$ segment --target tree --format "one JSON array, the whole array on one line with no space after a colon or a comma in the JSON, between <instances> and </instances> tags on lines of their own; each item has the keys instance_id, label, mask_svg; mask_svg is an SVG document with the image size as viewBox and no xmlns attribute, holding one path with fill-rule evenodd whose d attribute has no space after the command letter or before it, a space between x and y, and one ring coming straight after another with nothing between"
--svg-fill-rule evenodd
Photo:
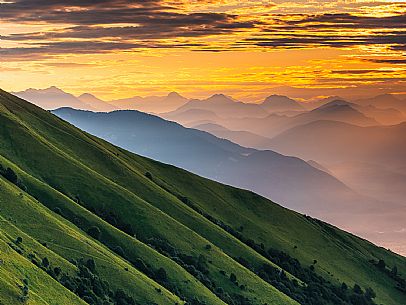
<instances>
[{"instance_id":1,"label":"tree","mask_svg":"<svg viewBox=\"0 0 406 305\"><path fill-rule=\"evenodd\" d=\"M24 279L23 282L23 286L21 288L21 296L19 298L21 302L26 303L28 301L29 295L28 279Z\"/></svg>"},{"instance_id":2,"label":"tree","mask_svg":"<svg viewBox=\"0 0 406 305\"><path fill-rule=\"evenodd\" d=\"M365 297L369 300L370 300L376 297L376 294L373 289L369 287L369 288L366 289L365 293Z\"/></svg>"},{"instance_id":3,"label":"tree","mask_svg":"<svg viewBox=\"0 0 406 305\"><path fill-rule=\"evenodd\" d=\"M60 267L55 267L54 269L54 273L57 278L61 273L62 271Z\"/></svg>"},{"instance_id":4,"label":"tree","mask_svg":"<svg viewBox=\"0 0 406 305\"><path fill-rule=\"evenodd\" d=\"M382 270L384 270L386 266L386 264L384 260L380 259L377 264L377 267Z\"/></svg>"},{"instance_id":5,"label":"tree","mask_svg":"<svg viewBox=\"0 0 406 305\"><path fill-rule=\"evenodd\" d=\"M48 258L46 257L45 256L42 260L42 265L46 268L48 268L50 263L49 262Z\"/></svg>"},{"instance_id":6,"label":"tree","mask_svg":"<svg viewBox=\"0 0 406 305\"><path fill-rule=\"evenodd\" d=\"M159 280L163 282L166 282L168 280L166 271L165 269L161 267L161 269L160 267L156 273L156 277L158 281Z\"/></svg>"},{"instance_id":7,"label":"tree","mask_svg":"<svg viewBox=\"0 0 406 305\"><path fill-rule=\"evenodd\" d=\"M96 270L96 266L95 262L93 258L91 258L87 260L85 266L86 264L86 266L93 274Z\"/></svg>"},{"instance_id":8,"label":"tree","mask_svg":"<svg viewBox=\"0 0 406 305\"><path fill-rule=\"evenodd\" d=\"M96 226L93 226L88 229L88 234L95 239L99 240L101 235L101 233L100 229Z\"/></svg>"},{"instance_id":9,"label":"tree","mask_svg":"<svg viewBox=\"0 0 406 305\"><path fill-rule=\"evenodd\" d=\"M357 284L354 284L354 285L353 289L354 293L359 294L363 294L361 287Z\"/></svg>"},{"instance_id":10,"label":"tree","mask_svg":"<svg viewBox=\"0 0 406 305\"><path fill-rule=\"evenodd\" d=\"M341 286L341 289L345 291L349 288L348 287L346 283L344 281Z\"/></svg>"},{"instance_id":11,"label":"tree","mask_svg":"<svg viewBox=\"0 0 406 305\"><path fill-rule=\"evenodd\" d=\"M396 266L394 266L391 270L391 275L394 277L396 277L398 273L398 270Z\"/></svg>"},{"instance_id":12,"label":"tree","mask_svg":"<svg viewBox=\"0 0 406 305\"><path fill-rule=\"evenodd\" d=\"M17 184L18 182L18 177L16 173L10 168L8 167L5 172L4 175L5 178L14 184Z\"/></svg>"},{"instance_id":13,"label":"tree","mask_svg":"<svg viewBox=\"0 0 406 305\"><path fill-rule=\"evenodd\" d=\"M113 251L120 256L124 258L126 257L124 250L119 246L117 246L113 248Z\"/></svg>"},{"instance_id":14,"label":"tree","mask_svg":"<svg viewBox=\"0 0 406 305\"><path fill-rule=\"evenodd\" d=\"M236 282L237 280L237 278L235 274L233 273L230 274L230 279L232 282Z\"/></svg>"}]
</instances>

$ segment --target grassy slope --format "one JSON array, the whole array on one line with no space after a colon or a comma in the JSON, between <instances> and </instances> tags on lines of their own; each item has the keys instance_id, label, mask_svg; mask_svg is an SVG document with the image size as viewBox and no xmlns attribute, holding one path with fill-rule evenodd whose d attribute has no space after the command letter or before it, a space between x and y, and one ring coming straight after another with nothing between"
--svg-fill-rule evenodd
<instances>
[{"instance_id":1,"label":"grassy slope","mask_svg":"<svg viewBox=\"0 0 406 305\"><path fill-rule=\"evenodd\" d=\"M12 250L8 243L15 241L18 236L23 238L25 254L34 252L38 254L45 255L54 263L62 267L67 271L73 271L74 266L62 259L22 232L11 223L0 216L0 250L2 263L0 265L0 300L0 304L15 304L15 300L22 294L20 288L23 284L23 279L28 279L29 287L29 304L46 304L53 305L62 304L70 305L76 304L80 305L85 304L81 299L66 289L53 279L45 272L34 265L25 257Z\"/></svg>"},{"instance_id":2,"label":"grassy slope","mask_svg":"<svg viewBox=\"0 0 406 305\"><path fill-rule=\"evenodd\" d=\"M185 253L195 255L204 254L211 261L210 270L214 277L217 284L230 292L239 292L241 290L218 272L224 269L229 274L233 272L245 281L240 283L250 288L241 293L252 299L257 298L257 303L286 304L294 304L294 302L245 268L237 263L220 249L214 246L209 252L203 248L210 242L141 199L133 193L96 172L93 166L88 167L74 158L74 154L59 149L47 139L52 139L52 134L46 139L34 131L41 130L37 127L26 126L24 122L33 122L42 123L32 118L23 117L23 120L4 109L1 120L3 126L2 131L3 155L34 173L39 178L68 194L80 194L80 198L84 200L89 199L90 204L94 207L101 203L106 208L124 212L121 216L132 223L141 233L147 235L161 235ZM59 193L64 199L55 200L56 191L33 177L26 172L21 171L18 167L12 167L27 184L30 191L45 204L52 208L56 206L62 207L64 213L71 211L76 204L72 201L67 205L68 198ZM123 245L128 251L126 256L141 257L145 260L151 260L151 253L142 253L135 245L133 249L128 249L128 243L123 243L123 237L118 235L124 233L119 232L114 236L105 228L110 226L105 223L100 225L103 232L103 242ZM197 287L186 287L182 290L191 297L199 296L212 304L220 304L220 300L204 288L201 283L196 282ZM191 286L190 274L184 274L171 281L184 286ZM72 212L84 221L88 221L92 218L86 210L77 210ZM249 248L240 243L239 247L256 259L264 261L266 260ZM196 217L206 222L208 227L225 235L221 230L192 211ZM16 104L8 103L6 107L16 113ZM39 228L36 232L38 239L44 234L44 228ZM176 265L168 268L164 265L167 272L180 267ZM7 159L3 158L2 162L6 166L12 166ZM104 149L105 159L117 156L107 154ZM32 148L28 150L14 149L24 146ZM82 133L80 140L87 139ZM165 194L168 198L175 199L169 194ZM74 139L77 131L73 129ZM160 256L159 263L165 259ZM65 134L68 140L70 135ZM42 114L50 115L44 111ZM151 183L145 180L145 184Z\"/></svg>"},{"instance_id":3,"label":"grassy slope","mask_svg":"<svg viewBox=\"0 0 406 305\"><path fill-rule=\"evenodd\" d=\"M50 250L41 249L42 254L41 258L46 256L50 260L52 265L63 267L63 270L67 270L67 266L59 261L55 261L54 257L59 256L65 258L65 261L69 259L76 259L93 257L98 267L101 276L107 276L115 273L116 276L111 278L110 284L115 288L122 287L126 288L128 292L136 291L135 298L140 302L149 302L153 301L160 304L180 302L179 299L149 279L113 253L81 232L62 218L54 214L31 197L23 194L14 186L2 179L0 180L0 190L1 214L4 219L11 219L15 224L19 228L28 235L42 243L46 243ZM158 294L154 288L159 288L164 291ZM26 246L26 236L23 236L23 245ZM10 230L6 228L5 230L8 234ZM34 249L29 244L29 249ZM129 270L124 269L126 266Z\"/></svg>"},{"instance_id":4,"label":"grassy slope","mask_svg":"<svg viewBox=\"0 0 406 305\"><path fill-rule=\"evenodd\" d=\"M213 304L220 301L193 278L188 285L179 279L192 277L169 259L165 259L149 247L117 230L93 215L65 196L79 196L84 205L90 208L100 207L117 212L120 218L132 224L138 234L145 236L160 235L183 252L196 256L203 254L214 262L210 265L210 273L215 275L216 284L231 292L236 291L229 281L218 274L220 269L236 273L238 279L243 279L249 288L244 294L251 299L258 297L258 303L285 304L293 302L237 263L231 258L241 256L257 265L266 262L264 258L195 212L156 184L145 178L144 173L150 171L156 181L189 198L203 210L235 228L244 225L244 234L265 245L282 249L310 265L314 258L318 260L317 269L327 276L329 271L335 277L350 283L356 282L365 287L372 286L378 295L378 301L387 304L399 304L403 299L400 293L368 263L371 258L383 258L391 265L396 264L404 275L406 271L404 259L341 231L329 230L302 216L282 208L258 196L206 180L178 169L131 154L77 130L70 125L35 107L3 93L2 103L8 108L0 110L2 128L0 132L1 141L0 154L19 166L23 172L19 172L30 191L44 204L52 208L58 206L66 213L73 213L81 218L83 229L94 223L103 229L103 243L121 245L128 256L145 258L152 265L164 266L175 282L182 283L182 291L189 295L199 295ZM43 233L39 228L36 238L41 240ZM203 249L207 243L213 246L210 251ZM19 149L27 146L31 149Z\"/></svg>"}]
</instances>

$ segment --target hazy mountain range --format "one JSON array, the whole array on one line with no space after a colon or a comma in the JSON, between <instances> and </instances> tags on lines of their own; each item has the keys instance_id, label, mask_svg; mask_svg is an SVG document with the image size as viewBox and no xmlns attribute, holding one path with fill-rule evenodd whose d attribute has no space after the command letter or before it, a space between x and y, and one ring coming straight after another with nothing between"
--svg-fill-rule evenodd
<instances>
[{"instance_id":1,"label":"hazy mountain range","mask_svg":"<svg viewBox=\"0 0 406 305\"><path fill-rule=\"evenodd\" d=\"M400 251L406 251L401 244L405 241L403 220L405 191L404 125L405 117L403 106L406 102L393 95L384 95L359 101L346 101L338 97L332 97L306 103L277 95L271 95L260 104L241 103L226 95L218 94L204 100L190 100L172 92L169 96L127 99L119 102L111 101L106 105L135 109L139 108L153 112L161 112L159 116L183 125L211 133L217 138L159 120L140 113L120 112L108 115L102 114L83 113L63 117L79 127L135 152L188 169L206 177L255 191L295 209L322 217L329 217L327 211L339 210L344 201L357 210L369 211L368 221L358 222L359 227L368 227L369 233L376 232L373 239ZM323 184L320 174L314 175L314 168L322 171L346 188L345 192L335 183L323 188L317 186ZM100 100L82 94L81 101L101 110ZM288 156L295 156L307 161L291 166L292 159L265 150L272 150ZM327 220L340 224L339 215L331 215ZM227 139L244 147L223 141L218 138ZM354 225L355 219L341 217ZM288 189L297 189L297 192L287 192ZM73 110L64 109L65 115ZM378 216L378 221L369 221ZM299 164L307 165L300 169Z\"/></svg>"},{"instance_id":2,"label":"hazy mountain range","mask_svg":"<svg viewBox=\"0 0 406 305\"><path fill-rule=\"evenodd\" d=\"M269 198L282 203L291 208L314 215L322 210L332 211L335 204L324 201L328 194L335 194L339 197L346 196L359 199L353 192L335 178L311 166L298 158L289 157L270 151L261 151L240 146L229 141L218 138L208 133L193 129L186 128L176 123L166 121L158 117L135 111L116 111L109 113L96 113L88 111L81 111L68 108L62 108L52 112L81 129L128 150L160 161L178 166L198 174L218 181L254 191ZM334 199L334 203L340 202Z\"/></svg>"},{"instance_id":3,"label":"hazy mountain range","mask_svg":"<svg viewBox=\"0 0 406 305\"><path fill-rule=\"evenodd\" d=\"M57 116L90 133L128 150L163 162L175 165L208 178L234 186L251 190L297 211L316 216L369 238L375 238L374 233L378 230L386 233L401 229L402 223L400 219L406 216L406 206L401 207L395 202L389 210L385 198L373 199L365 195L360 195L341 182L315 161L308 163L295 157L290 157L268 150L259 150L243 147L201 131L186 128L178 124L164 120L155 116L135 111L116 111L109 113L99 113L63 108L53 111ZM317 154L312 160L318 160Z\"/></svg>"},{"instance_id":4,"label":"hazy mountain range","mask_svg":"<svg viewBox=\"0 0 406 305\"><path fill-rule=\"evenodd\" d=\"M62 107L71 107L77 109L89 110L105 112L121 109L134 109L146 112L166 112L174 110L188 102L189 100L174 92L162 97L156 96L147 97L143 98L138 96L130 98L110 101L104 101L89 93L85 93L79 96L75 96L60 89L54 86L44 89L26 89L28 90L12 93L19 97L27 100L45 109L49 109L50 110Z\"/></svg>"},{"instance_id":5,"label":"hazy mountain range","mask_svg":"<svg viewBox=\"0 0 406 305\"><path fill-rule=\"evenodd\" d=\"M105 112L119 109L126 110L137 110L150 113L164 113L177 110L177 113L192 109L211 111L219 115L224 118L233 117L263 117L269 114L276 113L288 115L293 115L308 110L312 110L330 102L344 99L337 96L333 96L316 100L301 102L297 101L286 96L278 95L271 95L259 103L243 103L223 94L216 94L206 99L190 99L182 96L178 93L172 92L165 96L149 96L145 97L137 96L121 99L105 101L89 93L84 93L78 96L75 96L60 89L54 86L44 89L29 89L18 92L13 92L15 95L25 99L45 109L56 109L62 107L68 107L79 109ZM387 110L398 110L391 115L398 116L400 112L405 114L406 109L404 96L397 97L390 94L385 94L360 100L352 101L352 105L363 106L370 106L363 109L369 108L370 111Z\"/></svg>"}]
</instances>

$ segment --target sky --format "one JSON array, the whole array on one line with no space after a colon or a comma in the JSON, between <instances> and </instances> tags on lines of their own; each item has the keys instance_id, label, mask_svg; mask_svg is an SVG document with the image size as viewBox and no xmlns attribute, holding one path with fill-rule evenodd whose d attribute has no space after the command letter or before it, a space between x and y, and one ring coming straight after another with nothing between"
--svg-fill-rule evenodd
<instances>
[{"instance_id":1,"label":"sky","mask_svg":"<svg viewBox=\"0 0 406 305\"><path fill-rule=\"evenodd\" d=\"M0 88L10 91L18 91L30 88L45 88L53 85L75 94L90 92L106 100L135 96L159 95L172 91L177 91L189 97L199 98L221 92L245 101L258 101L273 93L306 99L337 95L344 97L355 98L384 93L406 94L406 0L390 1L351 0L343 1L300 0L282 1L249 0L245 1L229 0L216 1L212 0L69 0L0 0Z\"/></svg>"}]
</instances>

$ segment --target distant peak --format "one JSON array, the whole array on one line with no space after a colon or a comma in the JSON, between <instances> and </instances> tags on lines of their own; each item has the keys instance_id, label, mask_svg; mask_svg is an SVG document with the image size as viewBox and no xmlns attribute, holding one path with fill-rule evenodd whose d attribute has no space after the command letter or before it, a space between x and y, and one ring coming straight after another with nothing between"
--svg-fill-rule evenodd
<instances>
[{"instance_id":1,"label":"distant peak","mask_svg":"<svg viewBox=\"0 0 406 305\"><path fill-rule=\"evenodd\" d=\"M65 92L59 88L55 86L51 86L48 88L43 90L39 90L39 91L43 91L56 93Z\"/></svg>"},{"instance_id":2,"label":"distant peak","mask_svg":"<svg viewBox=\"0 0 406 305\"><path fill-rule=\"evenodd\" d=\"M331 101L324 105L353 105L353 103L346 101L342 99L335 99Z\"/></svg>"},{"instance_id":3,"label":"distant peak","mask_svg":"<svg viewBox=\"0 0 406 305\"><path fill-rule=\"evenodd\" d=\"M342 97L338 96L330 96L325 99L329 100L344 100Z\"/></svg>"},{"instance_id":4,"label":"distant peak","mask_svg":"<svg viewBox=\"0 0 406 305\"><path fill-rule=\"evenodd\" d=\"M267 97L264 101L264 103L275 102L284 102L297 103L296 101L286 96L282 95L278 95L274 94Z\"/></svg>"},{"instance_id":5,"label":"distant peak","mask_svg":"<svg viewBox=\"0 0 406 305\"><path fill-rule=\"evenodd\" d=\"M23 91L20 92L23 93L65 93L64 91L55 86L50 86L50 87L42 89L30 88L27 89Z\"/></svg>"},{"instance_id":6,"label":"distant peak","mask_svg":"<svg viewBox=\"0 0 406 305\"><path fill-rule=\"evenodd\" d=\"M175 92L171 92L166 96L169 98L183 98L179 93Z\"/></svg>"},{"instance_id":7,"label":"distant peak","mask_svg":"<svg viewBox=\"0 0 406 305\"><path fill-rule=\"evenodd\" d=\"M398 100L398 99L394 94L388 93L383 93L385 94L381 94L374 97L376 99L385 99Z\"/></svg>"},{"instance_id":8,"label":"distant peak","mask_svg":"<svg viewBox=\"0 0 406 305\"><path fill-rule=\"evenodd\" d=\"M267 97L267 98L271 99L272 98L280 98L291 99L289 97L282 95L273 94Z\"/></svg>"},{"instance_id":9,"label":"distant peak","mask_svg":"<svg viewBox=\"0 0 406 305\"><path fill-rule=\"evenodd\" d=\"M80 95L79 98L86 97L93 97L95 96L89 93L84 93Z\"/></svg>"},{"instance_id":10,"label":"distant peak","mask_svg":"<svg viewBox=\"0 0 406 305\"><path fill-rule=\"evenodd\" d=\"M235 101L231 98L223 94L216 94L212 95L209 99L208 97L207 101L222 102L233 102Z\"/></svg>"},{"instance_id":11,"label":"distant peak","mask_svg":"<svg viewBox=\"0 0 406 305\"><path fill-rule=\"evenodd\" d=\"M292 110L299 111L304 109L302 105L298 102L297 101L286 96L280 95L274 95L276 94L268 96L262 103L262 106L268 108L270 109L268 110Z\"/></svg>"},{"instance_id":12,"label":"distant peak","mask_svg":"<svg viewBox=\"0 0 406 305\"><path fill-rule=\"evenodd\" d=\"M321 111L319 110L326 111L345 110L358 111L353 108L354 104L346 101L344 100L336 100L329 102L313 110L316 111Z\"/></svg>"}]
</instances>

